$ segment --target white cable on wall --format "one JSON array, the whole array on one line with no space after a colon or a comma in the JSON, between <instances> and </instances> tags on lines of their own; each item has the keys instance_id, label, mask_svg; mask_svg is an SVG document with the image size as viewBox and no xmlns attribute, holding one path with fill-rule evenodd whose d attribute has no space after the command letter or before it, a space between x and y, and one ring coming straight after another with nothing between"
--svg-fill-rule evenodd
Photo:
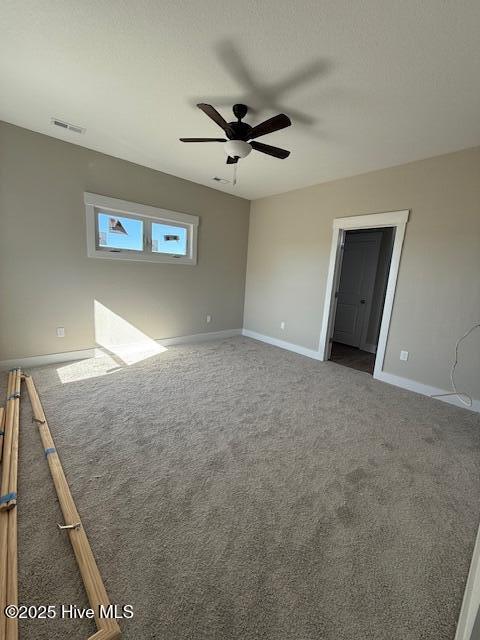
<instances>
[{"instance_id":1,"label":"white cable on wall","mask_svg":"<svg viewBox=\"0 0 480 640\"><path fill-rule=\"evenodd\" d=\"M476 328L480 327L480 322L474 324L466 333L457 340L455 347L454 361L451 368L450 373L450 378L453 391L452 393L437 394L430 396L433 398L437 397L456 396L464 405L468 407L472 407L473 401L471 396L467 393L458 391L455 383L454 376L455 370L458 363L458 352L459 346L463 340L469 336ZM467 401L466 401L462 398L467 398Z\"/></svg>"}]
</instances>

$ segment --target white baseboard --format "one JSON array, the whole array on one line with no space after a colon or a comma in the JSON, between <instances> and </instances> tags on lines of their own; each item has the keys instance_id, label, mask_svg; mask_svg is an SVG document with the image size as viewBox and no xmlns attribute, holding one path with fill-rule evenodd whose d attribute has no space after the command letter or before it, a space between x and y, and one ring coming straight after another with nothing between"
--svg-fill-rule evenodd
<instances>
[{"instance_id":1,"label":"white baseboard","mask_svg":"<svg viewBox=\"0 0 480 640\"><path fill-rule=\"evenodd\" d=\"M322 360L318 351L265 335L246 329L234 329L208 332L161 339L155 341L164 346L172 346L178 344L193 343L226 338L242 335L279 347L316 360ZM58 363L90 358L94 357L98 347L89 349L27 357L0 361L0 370L8 370L15 367L19 367L24 369ZM446 390L428 385L383 371L381 371L374 379L430 397L449 392ZM454 395L435 398L462 408L469 409L480 414L480 400L473 399L472 407L467 407Z\"/></svg>"},{"instance_id":2,"label":"white baseboard","mask_svg":"<svg viewBox=\"0 0 480 640\"><path fill-rule=\"evenodd\" d=\"M91 358L95 356L95 348L81 350L49 354L13 359L0 361L0 370L7 370L18 367L24 369L58 363Z\"/></svg>"},{"instance_id":3,"label":"white baseboard","mask_svg":"<svg viewBox=\"0 0 480 640\"><path fill-rule=\"evenodd\" d=\"M377 380L418 393L429 397L440 394L449 393L449 391L428 385L383 371L381 371L378 375L374 376ZM243 328L242 335L255 339L317 360L321 360L319 352L314 350L310 349L284 341L251 331ZM468 407L459 400L457 396L451 396L434 398L462 408L468 409L475 412L480 412L480 400L473 399L472 406Z\"/></svg>"},{"instance_id":4,"label":"white baseboard","mask_svg":"<svg viewBox=\"0 0 480 640\"><path fill-rule=\"evenodd\" d=\"M301 346L278 339L269 336L263 335L247 329L242 329L242 335L264 342L271 345L275 346L294 352L298 354L318 360L320 359L319 352L315 350L306 348Z\"/></svg>"},{"instance_id":5,"label":"white baseboard","mask_svg":"<svg viewBox=\"0 0 480 640\"><path fill-rule=\"evenodd\" d=\"M178 344L202 342L212 340L222 339L242 335L242 329L237 329L222 330L214 332L208 332L183 336L161 339L157 339L156 342L164 346L170 346Z\"/></svg>"},{"instance_id":6,"label":"white baseboard","mask_svg":"<svg viewBox=\"0 0 480 640\"><path fill-rule=\"evenodd\" d=\"M86 359L94 357L100 347L95 347L89 349L34 356L0 361L0 370L8 370L17 367L24 369L77 360ZM170 346L185 343L193 343L226 338L241 335L242 329L234 329L232 330L226 330L181 336L162 339L157 339L156 342L164 346Z\"/></svg>"},{"instance_id":7,"label":"white baseboard","mask_svg":"<svg viewBox=\"0 0 480 640\"><path fill-rule=\"evenodd\" d=\"M374 377L380 381L412 391L430 397L435 395L449 393L450 391L424 384L416 381L383 371ZM468 407L454 395L434 398L462 408L468 409L475 412L480 412L480 400L473 399L472 406Z\"/></svg>"}]
</instances>

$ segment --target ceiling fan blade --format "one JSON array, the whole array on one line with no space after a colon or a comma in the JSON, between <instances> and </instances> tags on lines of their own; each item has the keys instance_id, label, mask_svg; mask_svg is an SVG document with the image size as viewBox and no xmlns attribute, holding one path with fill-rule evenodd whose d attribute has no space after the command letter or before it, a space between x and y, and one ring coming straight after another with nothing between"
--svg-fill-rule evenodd
<instances>
[{"instance_id":1,"label":"ceiling fan blade","mask_svg":"<svg viewBox=\"0 0 480 640\"><path fill-rule=\"evenodd\" d=\"M200 103L196 105L209 117L226 132L228 136L233 135L233 133L229 125L220 114L214 107L208 104L204 103Z\"/></svg>"},{"instance_id":2,"label":"ceiling fan blade","mask_svg":"<svg viewBox=\"0 0 480 640\"><path fill-rule=\"evenodd\" d=\"M225 142L228 141L224 138L180 138L179 140L183 142Z\"/></svg>"},{"instance_id":3,"label":"ceiling fan blade","mask_svg":"<svg viewBox=\"0 0 480 640\"><path fill-rule=\"evenodd\" d=\"M237 156L234 157L228 156L226 162L226 164L233 164L238 163L239 157Z\"/></svg>"},{"instance_id":4,"label":"ceiling fan blade","mask_svg":"<svg viewBox=\"0 0 480 640\"><path fill-rule=\"evenodd\" d=\"M250 143L253 149L272 156L281 159L285 159L290 155L290 151L285 150L281 148L253 141Z\"/></svg>"},{"instance_id":5,"label":"ceiling fan blade","mask_svg":"<svg viewBox=\"0 0 480 640\"><path fill-rule=\"evenodd\" d=\"M279 114L275 116L254 127L253 128L249 135L249 139L253 139L264 135L270 133L274 132L287 127L291 125L290 119L287 115L283 114Z\"/></svg>"}]
</instances>

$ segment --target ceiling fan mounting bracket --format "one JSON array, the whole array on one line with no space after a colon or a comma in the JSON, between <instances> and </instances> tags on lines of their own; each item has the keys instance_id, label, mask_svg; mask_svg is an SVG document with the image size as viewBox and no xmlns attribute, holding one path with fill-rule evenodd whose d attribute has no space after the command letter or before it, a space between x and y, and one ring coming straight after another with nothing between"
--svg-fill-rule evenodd
<instances>
[{"instance_id":1,"label":"ceiling fan mounting bracket","mask_svg":"<svg viewBox=\"0 0 480 640\"><path fill-rule=\"evenodd\" d=\"M239 121L243 119L246 115L248 111L248 109L247 105L241 104L235 104L233 107L233 112L235 116Z\"/></svg>"}]
</instances>

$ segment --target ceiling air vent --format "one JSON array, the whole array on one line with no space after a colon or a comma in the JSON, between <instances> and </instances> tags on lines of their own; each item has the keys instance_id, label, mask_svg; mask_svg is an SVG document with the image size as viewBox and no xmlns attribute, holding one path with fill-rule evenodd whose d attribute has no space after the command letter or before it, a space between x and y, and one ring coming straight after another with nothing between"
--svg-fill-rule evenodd
<instances>
[{"instance_id":1,"label":"ceiling air vent","mask_svg":"<svg viewBox=\"0 0 480 640\"><path fill-rule=\"evenodd\" d=\"M74 132L74 133L81 134L85 133L86 129L82 127L60 120L56 118L52 118L51 121L52 124L61 128Z\"/></svg>"}]
</instances>

